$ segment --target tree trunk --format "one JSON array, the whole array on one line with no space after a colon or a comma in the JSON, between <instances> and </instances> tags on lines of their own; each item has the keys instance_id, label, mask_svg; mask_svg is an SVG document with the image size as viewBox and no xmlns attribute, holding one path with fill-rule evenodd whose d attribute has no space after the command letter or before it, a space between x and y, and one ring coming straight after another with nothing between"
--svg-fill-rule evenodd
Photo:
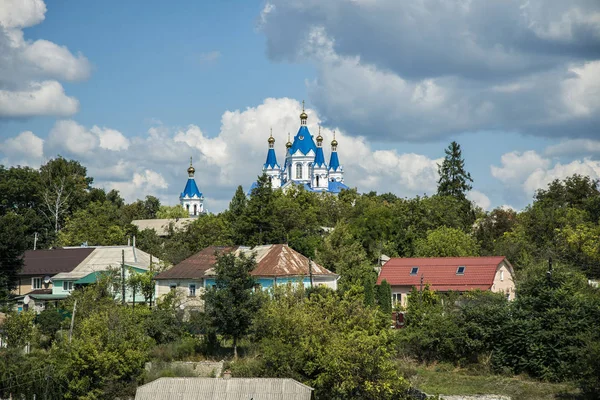
<instances>
[{"instance_id":1,"label":"tree trunk","mask_svg":"<svg viewBox=\"0 0 600 400\"><path fill-rule=\"evenodd\" d=\"M233 340L234 356L234 360L236 360L238 359L237 348L237 337L234 337Z\"/></svg>"}]
</instances>

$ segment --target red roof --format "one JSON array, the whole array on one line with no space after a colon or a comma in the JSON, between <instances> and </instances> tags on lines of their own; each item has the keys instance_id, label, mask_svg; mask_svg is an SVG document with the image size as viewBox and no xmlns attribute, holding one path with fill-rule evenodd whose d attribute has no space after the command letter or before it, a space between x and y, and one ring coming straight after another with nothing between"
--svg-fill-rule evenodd
<instances>
[{"instance_id":1,"label":"red roof","mask_svg":"<svg viewBox=\"0 0 600 400\"><path fill-rule=\"evenodd\" d=\"M391 286L412 286L419 287L422 275L424 285L428 284L432 290L446 291L452 290L463 291L476 289L487 290L492 287L494 279L498 266L506 259L503 255L493 257L454 257L432 258L391 258L382 268L377 281L378 285L385 279ZM465 266L463 274L457 274L457 268ZM418 267L416 274L410 274L414 267Z\"/></svg>"},{"instance_id":2,"label":"red roof","mask_svg":"<svg viewBox=\"0 0 600 400\"><path fill-rule=\"evenodd\" d=\"M212 268L215 263L217 258L217 254L222 254L231 252L236 250L238 247L228 247L210 246L191 256L169 269L162 272L155 277L155 279L200 279L204 277L206 270Z\"/></svg>"}]
</instances>

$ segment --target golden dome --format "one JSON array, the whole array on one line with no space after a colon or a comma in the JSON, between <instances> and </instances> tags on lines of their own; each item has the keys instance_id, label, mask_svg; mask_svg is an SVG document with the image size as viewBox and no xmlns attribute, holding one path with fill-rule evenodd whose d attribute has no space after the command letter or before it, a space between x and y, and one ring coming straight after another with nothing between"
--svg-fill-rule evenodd
<instances>
[{"instance_id":1,"label":"golden dome","mask_svg":"<svg viewBox=\"0 0 600 400\"><path fill-rule=\"evenodd\" d=\"M321 128L319 125L319 131L318 135L316 139L318 142L322 142L323 141L323 137L321 135Z\"/></svg>"},{"instance_id":2,"label":"golden dome","mask_svg":"<svg viewBox=\"0 0 600 400\"><path fill-rule=\"evenodd\" d=\"M301 120L305 120L309 117L308 116L305 112L305 104L303 99L302 106L302 113L300 114L300 118Z\"/></svg>"},{"instance_id":3,"label":"golden dome","mask_svg":"<svg viewBox=\"0 0 600 400\"><path fill-rule=\"evenodd\" d=\"M336 147L338 144L337 140L335 138L335 131L333 131L333 139L331 143L332 148L333 147Z\"/></svg>"},{"instance_id":4,"label":"golden dome","mask_svg":"<svg viewBox=\"0 0 600 400\"><path fill-rule=\"evenodd\" d=\"M273 136L272 135L272 127L271 130L270 137L268 139L268 143L271 144L275 143L275 140Z\"/></svg>"},{"instance_id":5,"label":"golden dome","mask_svg":"<svg viewBox=\"0 0 600 400\"><path fill-rule=\"evenodd\" d=\"M192 157L190 157L190 165L188 169L187 170L188 174L191 176L195 173L195 169L192 165Z\"/></svg>"},{"instance_id":6,"label":"golden dome","mask_svg":"<svg viewBox=\"0 0 600 400\"><path fill-rule=\"evenodd\" d=\"M288 148L288 149L292 147L292 144L290 140L290 135L288 132L288 140L286 144L286 148Z\"/></svg>"}]
</instances>

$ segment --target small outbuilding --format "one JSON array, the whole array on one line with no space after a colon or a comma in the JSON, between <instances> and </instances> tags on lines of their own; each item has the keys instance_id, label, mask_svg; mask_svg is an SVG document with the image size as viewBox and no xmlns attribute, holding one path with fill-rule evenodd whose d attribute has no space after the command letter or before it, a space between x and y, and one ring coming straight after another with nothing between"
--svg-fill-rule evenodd
<instances>
[{"instance_id":1,"label":"small outbuilding","mask_svg":"<svg viewBox=\"0 0 600 400\"><path fill-rule=\"evenodd\" d=\"M420 288L428 285L431 290L442 292L464 292L476 289L502 293L511 301L515 296L514 272L512 266L504 256L492 256L490 257L452 257L430 258L391 258L382 267L377 280L378 286L384 280L391 285L392 293L392 304L406 306L408 295L413 287Z\"/></svg>"},{"instance_id":2,"label":"small outbuilding","mask_svg":"<svg viewBox=\"0 0 600 400\"><path fill-rule=\"evenodd\" d=\"M138 388L136 393L135 400L168 400L175 399L198 400L240 400L244 399L263 400L311 400L314 389L293 379L281 378L160 378Z\"/></svg>"}]
</instances>

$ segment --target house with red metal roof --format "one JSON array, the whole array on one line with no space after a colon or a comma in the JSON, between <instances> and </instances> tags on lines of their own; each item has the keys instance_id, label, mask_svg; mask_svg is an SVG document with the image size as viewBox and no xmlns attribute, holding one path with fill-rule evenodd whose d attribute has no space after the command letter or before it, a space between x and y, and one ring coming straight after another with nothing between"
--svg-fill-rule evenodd
<instances>
[{"instance_id":1,"label":"house with red metal roof","mask_svg":"<svg viewBox=\"0 0 600 400\"><path fill-rule=\"evenodd\" d=\"M515 298L514 270L512 266L504 256L494 256L490 257L452 257L430 258L392 258L383 265L378 277L377 284L381 284L384 279L390 284L392 289L392 301L394 305L407 306L407 297L414 286L418 289L428 284L430 289L442 292L447 292L451 291L462 292L479 289L484 291L488 290L505 294L510 301Z\"/></svg>"},{"instance_id":2,"label":"house with red metal roof","mask_svg":"<svg viewBox=\"0 0 600 400\"><path fill-rule=\"evenodd\" d=\"M325 286L335 290L339 276L316 263L284 244L256 246L252 248L244 246L232 246L228 247L210 246L195 254L169 269L155 276L156 286L155 292L157 299L174 290L178 291L184 299L183 306L189 308L199 308L203 306L201 295L205 288L214 286L216 277L214 266L218 255L227 253L242 254L250 256L253 252L256 256L256 267L251 273L260 287L267 288L280 284L291 282L295 284L302 284L306 287L315 286Z\"/></svg>"}]
</instances>

